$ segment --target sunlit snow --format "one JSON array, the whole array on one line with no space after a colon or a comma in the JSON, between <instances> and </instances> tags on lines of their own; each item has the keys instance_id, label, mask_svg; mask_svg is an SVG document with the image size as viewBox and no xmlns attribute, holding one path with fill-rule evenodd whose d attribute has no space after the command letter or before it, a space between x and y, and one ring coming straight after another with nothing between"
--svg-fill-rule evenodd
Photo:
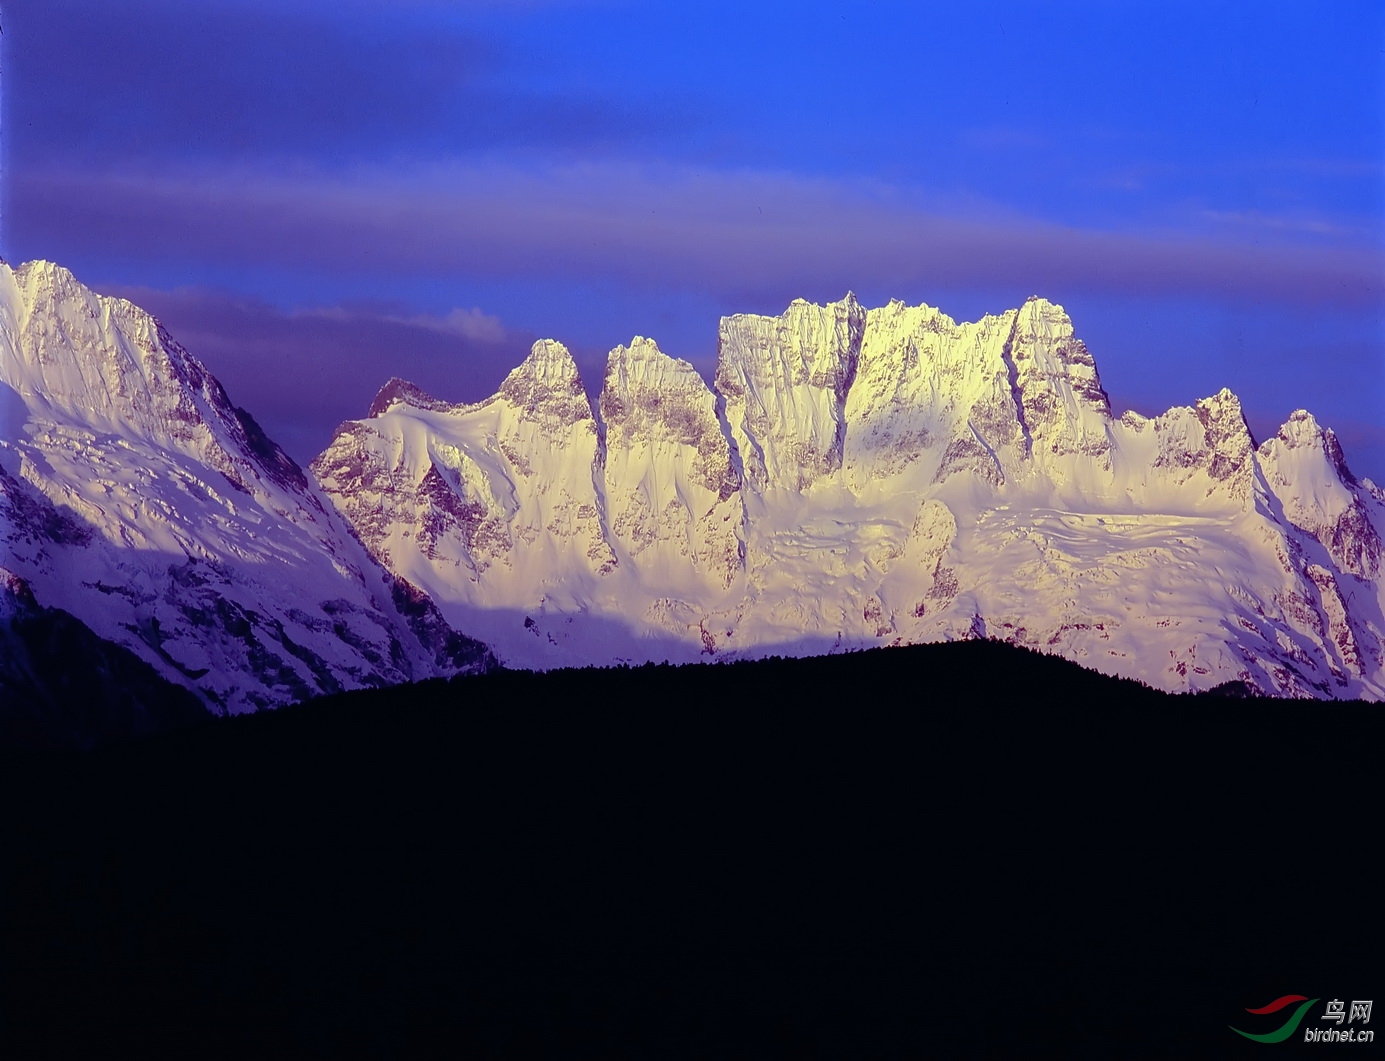
<instances>
[{"instance_id":1,"label":"sunlit snow","mask_svg":"<svg viewBox=\"0 0 1385 1061\"><path fill-rule=\"evenodd\" d=\"M92 294L61 267L42 262L0 267L0 522L5 577L127 647L219 709L247 710L337 689L396 682L486 665L479 638L506 664L528 667L815 653L969 637L1001 638L1172 690L1204 689L1238 679L1271 694L1382 697L1382 577L1385 494L1352 476L1334 434L1301 410L1257 449L1235 396L1226 390L1154 418L1112 413L1093 359L1061 307L1041 299L974 323L958 323L931 306L792 303L780 317L737 315L722 320L715 387L643 336L613 350L595 409L563 344L544 339L486 402L457 406L392 379L363 420L347 422L305 475L155 319L129 303Z\"/></svg>"},{"instance_id":2,"label":"sunlit snow","mask_svg":"<svg viewBox=\"0 0 1385 1061\"><path fill-rule=\"evenodd\" d=\"M646 338L612 350L597 411L587 403L565 348L546 340L488 401L454 407L397 382L385 390L367 419L347 424L312 470L377 559L430 593L453 624L486 641L510 664L527 667L808 653L976 636L999 637L1171 690L1203 689L1236 679L1275 694L1381 697L1382 689L1381 493L1350 476L1333 435L1300 412L1257 451L1235 396L1226 390L1156 418L1112 414L1092 358L1061 307L1038 298L1002 315L960 325L930 306L864 309L850 296L824 307L797 300L780 317L734 316L722 320L716 391Z\"/></svg>"}]
</instances>

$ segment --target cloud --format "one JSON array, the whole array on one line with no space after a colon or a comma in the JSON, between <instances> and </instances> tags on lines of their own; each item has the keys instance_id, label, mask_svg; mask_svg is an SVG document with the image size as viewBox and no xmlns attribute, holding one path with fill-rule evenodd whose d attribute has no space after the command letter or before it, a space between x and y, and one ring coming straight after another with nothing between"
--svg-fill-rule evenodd
<instances>
[{"instance_id":1,"label":"cloud","mask_svg":"<svg viewBox=\"0 0 1385 1061\"><path fill-rule=\"evenodd\" d=\"M7 124L17 165L50 164L57 160L100 162L276 157L338 164L362 158L439 157L475 151L611 147L682 129L680 117L636 99L613 101L579 90L560 93L529 90L513 70L517 57L491 38L462 30L444 5L327 4L152 0L94 3L82 0L7 0L5 12Z\"/></svg>"},{"instance_id":2,"label":"cloud","mask_svg":"<svg viewBox=\"0 0 1385 1061\"><path fill-rule=\"evenodd\" d=\"M479 308L467 309L455 308L443 316L417 315L409 318L404 322L412 325L458 335L479 342L490 343L503 342L506 337L505 329L497 317L483 313Z\"/></svg>"},{"instance_id":3,"label":"cloud","mask_svg":"<svg viewBox=\"0 0 1385 1061\"><path fill-rule=\"evenodd\" d=\"M1210 222L1252 229L1300 233L1318 236L1343 236L1360 234L1360 230L1337 222L1318 217L1301 214L1269 214L1255 210L1223 211L1207 210L1201 215Z\"/></svg>"},{"instance_id":4,"label":"cloud","mask_svg":"<svg viewBox=\"0 0 1385 1061\"><path fill-rule=\"evenodd\" d=\"M340 421L363 417L373 396L392 374L409 379L440 398L455 402L480 401L494 392L507 373L525 357L534 336L503 329L498 319L476 310L455 310L446 316L402 315L397 307L333 306L287 312L259 301L217 291L184 288L168 292L151 288L98 285L102 293L125 298L158 316L177 339L214 372L236 404L248 408L269 434L303 464L311 460L328 442Z\"/></svg>"},{"instance_id":5,"label":"cloud","mask_svg":"<svg viewBox=\"0 0 1385 1061\"><path fill-rule=\"evenodd\" d=\"M364 312L359 303L347 306L301 310L291 315L296 318L315 317L336 321L351 322L367 319L377 322L397 324L458 336L481 343L497 343L506 341L507 332L499 318L474 307L469 309L454 308L444 315L427 314L393 315L388 312Z\"/></svg>"},{"instance_id":6,"label":"cloud","mask_svg":"<svg viewBox=\"0 0 1385 1061\"><path fill-rule=\"evenodd\" d=\"M1167 231L1099 230L1040 221L978 203L940 203L908 188L864 180L828 180L768 172L607 164L535 167L458 164L411 169L361 169L349 174L268 174L228 169L97 172L75 169L21 172L11 184L14 245L61 260L88 254L138 260L297 269L335 275L431 276L614 281L635 289L698 291L732 301L838 296L848 288L906 292L966 288L1042 293L1059 298L1076 291L1370 306L1380 303L1385 264L1379 246L1292 242Z\"/></svg>"}]
</instances>

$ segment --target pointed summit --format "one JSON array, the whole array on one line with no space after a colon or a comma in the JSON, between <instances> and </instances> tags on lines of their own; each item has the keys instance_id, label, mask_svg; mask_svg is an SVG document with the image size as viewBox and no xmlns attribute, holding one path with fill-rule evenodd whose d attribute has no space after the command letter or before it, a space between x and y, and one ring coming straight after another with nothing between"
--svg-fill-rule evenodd
<instances>
[{"instance_id":1,"label":"pointed summit","mask_svg":"<svg viewBox=\"0 0 1385 1061\"><path fill-rule=\"evenodd\" d=\"M33 261L14 269L0 264L0 338L6 345L0 363L0 382L14 389L35 421L77 429L192 458L220 472L240 490L254 493L256 481L270 481L297 493L307 487L300 469L263 432L246 411L236 408L217 379L150 314L125 300L99 295L85 286L66 268L47 261Z\"/></svg>"},{"instance_id":2,"label":"pointed summit","mask_svg":"<svg viewBox=\"0 0 1385 1061\"><path fill-rule=\"evenodd\" d=\"M1080 453L1103 459L1110 447L1104 427L1110 418L1109 400L1102 386L1095 362L1084 343L1074 335L1073 323L1063 307L1038 296L1031 296L1018 311L1006 358L1012 367L1015 399L1032 452L1062 456Z\"/></svg>"},{"instance_id":3,"label":"pointed summit","mask_svg":"<svg viewBox=\"0 0 1385 1061\"><path fill-rule=\"evenodd\" d=\"M665 354L652 339L636 335L628 346L619 346L609 351L599 405L608 434L613 431L646 440L657 437L684 437L685 441L696 442L690 436L703 430L700 413L689 415L691 406L705 403L710 414L714 404L713 394L690 363Z\"/></svg>"},{"instance_id":4,"label":"pointed summit","mask_svg":"<svg viewBox=\"0 0 1385 1061\"><path fill-rule=\"evenodd\" d=\"M715 492L722 488L723 477L730 474L725 441L715 415L715 396L690 362L664 354L653 340L636 335L629 346L620 346L610 350L600 402L601 417L606 427L608 447L620 445L636 446L657 441L675 441L715 457L715 470L707 486Z\"/></svg>"},{"instance_id":5,"label":"pointed summit","mask_svg":"<svg viewBox=\"0 0 1385 1061\"><path fill-rule=\"evenodd\" d=\"M497 396L515 406L523 419L541 423L548 426L571 425L583 420L594 421L593 413L576 365L568 349L561 343L554 340L540 340L534 343L528 356L503 382Z\"/></svg>"},{"instance_id":6,"label":"pointed summit","mask_svg":"<svg viewBox=\"0 0 1385 1061\"><path fill-rule=\"evenodd\" d=\"M542 338L534 343L528 356L510 374L507 380L523 377L546 380L551 384L563 385L579 377L578 369L567 347L559 341Z\"/></svg>"},{"instance_id":7,"label":"pointed summit","mask_svg":"<svg viewBox=\"0 0 1385 1061\"><path fill-rule=\"evenodd\" d=\"M844 406L856 372L867 313L849 292L843 300L823 306L796 300L780 316L738 315L721 319L716 386L726 401L726 417L745 464L746 483L757 492L776 489L801 490L840 467L846 428Z\"/></svg>"},{"instance_id":8,"label":"pointed summit","mask_svg":"<svg viewBox=\"0 0 1385 1061\"><path fill-rule=\"evenodd\" d=\"M98 635L122 646L218 711L245 711L348 689L454 672L457 668L436 654L448 634L427 602L400 605L394 578L372 563L299 468L244 410L234 407L218 381L149 314L126 301L94 294L63 267L37 261L16 269L0 264L0 377L12 399L0 428L0 548L7 566L30 584L40 605L57 601Z\"/></svg>"},{"instance_id":9,"label":"pointed summit","mask_svg":"<svg viewBox=\"0 0 1385 1061\"><path fill-rule=\"evenodd\" d=\"M631 440L678 438L695 446L709 423L716 429L715 399L695 367L677 357L670 357L652 340L636 334L628 346L618 346L607 355L607 366L601 388L601 419L608 431L629 435Z\"/></svg>"},{"instance_id":10,"label":"pointed summit","mask_svg":"<svg viewBox=\"0 0 1385 1061\"><path fill-rule=\"evenodd\" d=\"M1249 480L1252 474L1252 438L1238 396L1224 386L1216 395L1199 400L1194 407L1198 419L1203 427L1207 444L1213 454L1209 472L1214 480L1245 480L1245 489L1249 490Z\"/></svg>"},{"instance_id":11,"label":"pointed summit","mask_svg":"<svg viewBox=\"0 0 1385 1061\"><path fill-rule=\"evenodd\" d=\"M1320 541L1339 568L1361 578L1375 578L1380 572L1385 545L1368 514L1369 497L1347 467L1340 444L1331 428L1323 428L1310 413L1302 409L1293 412L1275 435L1262 444L1256 454L1268 484L1282 506L1284 515L1292 524Z\"/></svg>"},{"instance_id":12,"label":"pointed summit","mask_svg":"<svg viewBox=\"0 0 1385 1061\"><path fill-rule=\"evenodd\" d=\"M690 363L664 354L654 341L637 336L629 344L610 351L599 407L605 427L605 459L602 466L609 528L647 584L669 592L693 592L710 581L721 589L729 585L740 568L741 553L737 533L742 521L738 478L716 412L715 396Z\"/></svg>"},{"instance_id":13,"label":"pointed summit","mask_svg":"<svg viewBox=\"0 0 1385 1061\"><path fill-rule=\"evenodd\" d=\"M411 382L394 376L375 395L366 415L366 419L374 419L389 411L394 405L403 404L417 409L433 411L444 411L454 408L452 404L433 397Z\"/></svg>"},{"instance_id":14,"label":"pointed summit","mask_svg":"<svg viewBox=\"0 0 1385 1061\"><path fill-rule=\"evenodd\" d=\"M1095 364L1063 307L1040 297L970 324L925 305L864 309L852 293L824 305L797 299L776 315L725 317L720 326L716 392L685 362L640 335L607 356L597 422L570 351L542 340L488 400L449 406L401 378L385 383L366 418L343 424L306 485L191 356L134 306L90 294L58 266L0 267L0 368L24 404L0 439L0 546L41 605L70 598L101 633L231 709L463 669L427 599L457 628L486 637L510 664L537 667L809 651L957 638L976 630L1173 689L1205 689L1231 680L1285 695L1385 697L1381 570L1385 509L1380 493L1351 477L1334 434L1300 410L1256 453L1237 396L1226 390L1153 418L1110 416Z\"/></svg>"},{"instance_id":15,"label":"pointed summit","mask_svg":"<svg viewBox=\"0 0 1385 1061\"><path fill-rule=\"evenodd\" d=\"M1346 464L1345 456L1335 432L1330 428L1324 428L1311 413L1303 409L1297 409L1288 417L1275 436L1290 450L1308 448L1321 451L1343 484L1350 486L1357 486L1357 480Z\"/></svg>"}]
</instances>

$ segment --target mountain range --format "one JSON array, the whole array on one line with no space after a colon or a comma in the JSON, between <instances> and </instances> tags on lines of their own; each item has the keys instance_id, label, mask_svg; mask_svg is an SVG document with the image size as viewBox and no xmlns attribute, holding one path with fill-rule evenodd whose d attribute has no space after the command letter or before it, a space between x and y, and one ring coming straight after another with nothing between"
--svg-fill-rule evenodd
<instances>
[{"instance_id":1,"label":"mountain range","mask_svg":"<svg viewBox=\"0 0 1385 1061\"><path fill-rule=\"evenodd\" d=\"M307 470L292 461L157 320L127 301L96 295L58 265L0 266L0 643L11 661L26 659L15 617L60 614L218 713L251 711L327 693L482 670L799 655L984 636L1030 647L1170 691L1200 691L1233 681L1269 696L1380 698L1385 694L1385 585L1381 578L1385 492L1351 473L1335 435L1302 410L1258 445L1228 389L1152 418L1112 410L1093 359L1062 307L1042 299L962 324L929 305L794 302L780 316L734 315L721 320L714 384L643 336L611 351L595 404L563 344L543 339L485 402L456 405L393 378L360 420L346 422ZM16 663L0 673L11 697L43 684L43 676Z\"/></svg>"}]
</instances>

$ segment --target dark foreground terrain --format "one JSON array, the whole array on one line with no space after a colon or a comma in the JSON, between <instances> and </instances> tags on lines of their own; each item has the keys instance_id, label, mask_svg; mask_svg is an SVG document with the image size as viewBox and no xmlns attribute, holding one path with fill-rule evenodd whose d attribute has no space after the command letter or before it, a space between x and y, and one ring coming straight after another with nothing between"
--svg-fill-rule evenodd
<instances>
[{"instance_id":1,"label":"dark foreground terrain","mask_svg":"<svg viewBox=\"0 0 1385 1061\"><path fill-rule=\"evenodd\" d=\"M1296 1038L1274 1045L1243 1040L1227 1024L1262 1032L1282 1022L1245 1013L1283 995L1374 1000L1383 982L1379 706L1165 696L1000 644L971 642L816 659L695 668L493 675L330 699L85 753L12 754L0 763L0 1005L5 1057L889 1058L1261 1056L1313 1049ZM1356 1057L1385 1054L1377 1044L1338 1047Z\"/></svg>"}]
</instances>

